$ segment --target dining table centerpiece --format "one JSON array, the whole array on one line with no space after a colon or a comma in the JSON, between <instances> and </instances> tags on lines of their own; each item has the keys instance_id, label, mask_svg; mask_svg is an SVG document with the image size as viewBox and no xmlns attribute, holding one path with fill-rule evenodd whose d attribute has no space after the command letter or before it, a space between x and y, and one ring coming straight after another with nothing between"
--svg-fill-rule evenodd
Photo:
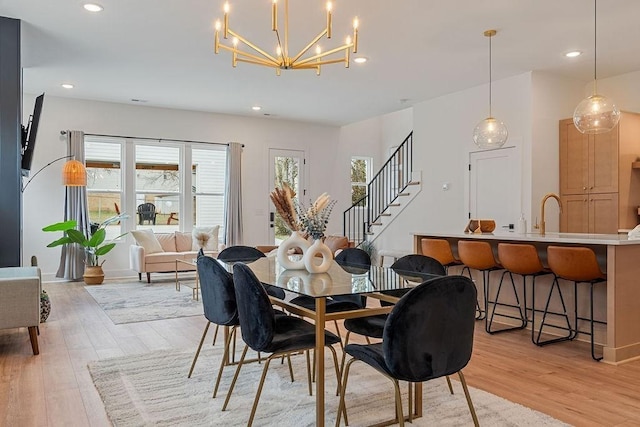
<instances>
[{"instance_id":1,"label":"dining table centerpiece","mask_svg":"<svg viewBox=\"0 0 640 427\"><path fill-rule=\"evenodd\" d=\"M337 201L331 199L327 193L323 193L307 208L299 202L296 205L296 210L301 228L314 240L311 245L303 255L303 260L305 268L311 273L324 273L328 271L331 266L333 258L333 254L331 250L323 241L325 231L332 211ZM320 263L316 262L320 259Z\"/></svg>"},{"instance_id":2,"label":"dining table centerpiece","mask_svg":"<svg viewBox=\"0 0 640 427\"><path fill-rule=\"evenodd\" d=\"M298 252L302 254L309 248L310 244L306 239L301 229L301 225L298 218L295 201L296 193L287 183L283 183L281 187L276 187L270 194L270 198L284 223L291 233L290 236L281 243L278 248L276 257L279 265L288 270L303 270L305 267L302 257L295 255L291 257L289 252L295 252L298 248Z\"/></svg>"}]
</instances>

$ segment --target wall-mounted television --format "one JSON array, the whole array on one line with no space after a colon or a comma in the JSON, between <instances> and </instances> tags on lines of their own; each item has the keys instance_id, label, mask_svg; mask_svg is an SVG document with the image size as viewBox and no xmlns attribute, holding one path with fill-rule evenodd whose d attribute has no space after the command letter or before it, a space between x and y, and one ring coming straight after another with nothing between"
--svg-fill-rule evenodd
<instances>
[{"instance_id":1,"label":"wall-mounted television","mask_svg":"<svg viewBox=\"0 0 640 427\"><path fill-rule=\"evenodd\" d=\"M31 169L31 165L36 141L38 127L43 104L44 93L36 97L33 113L30 117L26 126L22 126L21 149L22 157L21 162L22 176L28 176Z\"/></svg>"}]
</instances>

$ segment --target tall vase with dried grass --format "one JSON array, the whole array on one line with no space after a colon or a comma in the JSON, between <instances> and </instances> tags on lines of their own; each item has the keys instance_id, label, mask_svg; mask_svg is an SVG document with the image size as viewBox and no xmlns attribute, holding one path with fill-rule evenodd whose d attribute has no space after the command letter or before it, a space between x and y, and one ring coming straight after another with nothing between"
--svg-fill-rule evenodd
<instances>
[{"instance_id":1,"label":"tall vase with dried grass","mask_svg":"<svg viewBox=\"0 0 640 427\"><path fill-rule=\"evenodd\" d=\"M291 270L301 269L305 269L304 263L301 257L293 257L299 259L292 259L288 254L298 248L303 254L309 248L310 244L300 232L300 228L301 224L299 223L294 201L296 194L294 190L287 184L283 183L281 188L276 187L269 195L278 213L287 227L291 231L291 235L279 245L277 252L277 258L278 262L283 268Z\"/></svg>"}]
</instances>

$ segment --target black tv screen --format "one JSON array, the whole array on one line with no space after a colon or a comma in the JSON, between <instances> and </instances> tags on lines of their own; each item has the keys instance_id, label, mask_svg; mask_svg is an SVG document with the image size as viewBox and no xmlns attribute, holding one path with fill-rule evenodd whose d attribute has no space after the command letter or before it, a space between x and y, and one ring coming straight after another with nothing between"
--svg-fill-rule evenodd
<instances>
[{"instance_id":1,"label":"black tv screen","mask_svg":"<svg viewBox=\"0 0 640 427\"><path fill-rule=\"evenodd\" d=\"M21 163L22 175L27 176L30 170L36 141L38 127L43 104L44 93L36 97L33 114L30 116L26 127L23 126L22 133L22 159Z\"/></svg>"}]
</instances>

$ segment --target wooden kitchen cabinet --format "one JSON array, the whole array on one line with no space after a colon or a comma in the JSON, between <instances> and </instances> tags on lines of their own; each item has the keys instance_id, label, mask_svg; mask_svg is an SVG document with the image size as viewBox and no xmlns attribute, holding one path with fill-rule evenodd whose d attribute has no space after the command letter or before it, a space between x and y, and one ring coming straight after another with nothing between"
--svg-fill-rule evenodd
<instances>
[{"instance_id":1,"label":"wooden kitchen cabinet","mask_svg":"<svg viewBox=\"0 0 640 427\"><path fill-rule=\"evenodd\" d=\"M560 231L565 232L590 233L615 233L622 229L632 229L638 222L637 208L640 204L640 169L633 169L632 164L640 159L640 114L623 112L618 127L605 134L591 135L582 134L575 127L572 119L561 120L559 125L560 195L563 202L563 212L560 219Z\"/></svg>"}]
</instances>

